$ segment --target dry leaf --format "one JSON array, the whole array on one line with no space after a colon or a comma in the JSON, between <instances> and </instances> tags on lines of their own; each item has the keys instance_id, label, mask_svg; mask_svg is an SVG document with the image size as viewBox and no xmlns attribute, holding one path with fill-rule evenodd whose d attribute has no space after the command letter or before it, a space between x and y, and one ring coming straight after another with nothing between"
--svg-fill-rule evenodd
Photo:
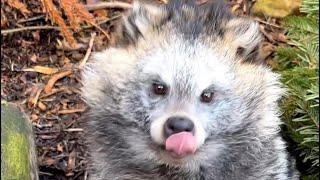
<instances>
[{"instance_id":1,"label":"dry leaf","mask_svg":"<svg viewBox=\"0 0 320 180\"><path fill-rule=\"evenodd\" d=\"M32 62L36 63L37 61L37 55L35 54L33 54L30 59Z\"/></svg>"},{"instance_id":2,"label":"dry leaf","mask_svg":"<svg viewBox=\"0 0 320 180\"><path fill-rule=\"evenodd\" d=\"M235 13L236 11L237 10L241 7L239 6L241 5L237 4L235 5L231 8L231 12Z\"/></svg>"},{"instance_id":3,"label":"dry leaf","mask_svg":"<svg viewBox=\"0 0 320 180\"><path fill-rule=\"evenodd\" d=\"M8 24L8 20L6 16L5 17L5 12L4 14L2 7L1 10L1 29L5 29L6 28Z\"/></svg>"},{"instance_id":4,"label":"dry leaf","mask_svg":"<svg viewBox=\"0 0 320 180\"><path fill-rule=\"evenodd\" d=\"M168 0L157 0L161 3L166 4L168 3ZM207 1L208 0L206 0L206 1Z\"/></svg>"},{"instance_id":5,"label":"dry leaf","mask_svg":"<svg viewBox=\"0 0 320 180\"><path fill-rule=\"evenodd\" d=\"M69 157L67 167L67 172L66 176L71 176L73 175L73 171L75 168L76 153L77 152L73 151L69 154Z\"/></svg>"},{"instance_id":6,"label":"dry leaf","mask_svg":"<svg viewBox=\"0 0 320 180\"><path fill-rule=\"evenodd\" d=\"M2 0L2 2L5 2L10 6L14 8L19 10L26 18L28 14L29 16L31 12L29 11L25 5L25 4L22 3L18 0Z\"/></svg>"},{"instance_id":7,"label":"dry leaf","mask_svg":"<svg viewBox=\"0 0 320 180\"><path fill-rule=\"evenodd\" d=\"M31 114L31 121L34 122L39 119L38 115L34 114Z\"/></svg>"},{"instance_id":8,"label":"dry leaf","mask_svg":"<svg viewBox=\"0 0 320 180\"><path fill-rule=\"evenodd\" d=\"M36 85L32 87L30 94L30 96L28 100L28 107L31 108L36 106L41 92L42 91L42 87L41 87L37 85Z\"/></svg>"},{"instance_id":9,"label":"dry leaf","mask_svg":"<svg viewBox=\"0 0 320 180\"><path fill-rule=\"evenodd\" d=\"M286 35L282 34L284 33L279 33L277 37L277 40L281 42L287 42L287 38Z\"/></svg>"},{"instance_id":10,"label":"dry leaf","mask_svg":"<svg viewBox=\"0 0 320 180\"><path fill-rule=\"evenodd\" d=\"M273 46L271 43L264 43L262 47L262 50L261 55L263 59L265 59L272 54L275 50L274 44Z\"/></svg>"},{"instance_id":11,"label":"dry leaf","mask_svg":"<svg viewBox=\"0 0 320 180\"><path fill-rule=\"evenodd\" d=\"M93 13L97 21L103 21L108 19L108 11L105 9L101 9L99 10L95 10Z\"/></svg>"},{"instance_id":12,"label":"dry leaf","mask_svg":"<svg viewBox=\"0 0 320 180\"><path fill-rule=\"evenodd\" d=\"M29 68L23 69L23 71L36 72L49 75L53 74L58 72L58 69L57 68L53 68L41 66L36 66L32 68Z\"/></svg>"},{"instance_id":13,"label":"dry leaf","mask_svg":"<svg viewBox=\"0 0 320 180\"><path fill-rule=\"evenodd\" d=\"M46 105L44 104L40 101L39 100L38 105L39 109L43 111L47 110L46 109Z\"/></svg>"},{"instance_id":14,"label":"dry leaf","mask_svg":"<svg viewBox=\"0 0 320 180\"><path fill-rule=\"evenodd\" d=\"M33 38L38 42L39 42L41 38L40 37L40 31L34 31L36 32L32 32Z\"/></svg>"},{"instance_id":15,"label":"dry leaf","mask_svg":"<svg viewBox=\"0 0 320 180\"><path fill-rule=\"evenodd\" d=\"M252 8L252 12L256 14L260 14L267 15L267 16L280 18L293 14L297 11L298 11L301 4L301 0L276 0L278 1L272 0L257 0L255 4L254 4Z\"/></svg>"},{"instance_id":16,"label":"dry leaf","mask_svg":"<svg viewBox=\"0 0 320 180\"><path fill-rule=\"evenodd\" d=\"M45 159L41 161L41 165L44 165L48 166L52 165L56 163L56 160L48 157L45 157Z\"/></svg>"}]
</instances>

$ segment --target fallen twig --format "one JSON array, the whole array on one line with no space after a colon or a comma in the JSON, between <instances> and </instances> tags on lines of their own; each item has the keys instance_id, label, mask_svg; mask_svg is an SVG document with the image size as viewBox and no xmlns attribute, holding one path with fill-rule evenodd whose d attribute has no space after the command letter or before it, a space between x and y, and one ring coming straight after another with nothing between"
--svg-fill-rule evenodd
<instances>
[{"instance_id":1,"label":"fallen twig","mask_svg":"<svg viewBox=\"0 0 320 180\"><path fill-rule=\"evenodd\" d=\"M56 113L60 114L70 114L79 112L83 112L87 109L85 108L81 108L83 109L71 109L61 110Z\"/></svg>"},{"instance_id":2,"label":"fallen twig","mask_svg":"<svg viewBox=\"0 0 320 180\"><path fill-rule=\"evenodd\" d=\"M72 74L72 70L66 70L68 71L61 72L56 74L51 77L44 89L44 91L46 94L51 92L54 85L56 81L64 77Z\"/></svg>"},{"instance_id":3,"label":"fallen twig","mask_svg":"<svg viewBox=\"0 0 320 180\"><path fill-rule=\"evenodd\" d=\"M2 35L18 32L32 30L44 30L49 29L60 30L61 28L57 26L51 26L45 25L47 26L29 26L18 28L3 30L1 30L1 34L4 34ZM115 15L115 16L103 21L97 23L97 25L103 24L110 21L114 20L122 16L120 15ZM109 35L103 30L98 26L90 25L88 26L82 26L82 29L85 29L95 27L99 29L101 31L108 37ZM26 19L25 21L21 21L24 22L28 22Z\"/></svg>"},{"instance_id":4,"label":"fallen twig","mask_svg":"<svg viewBox=\"0 0 320 180\"><path fill-rule=\"evenodd\" d=\"M260 25L260 31L270 42L275 43L275 41L271 35L268 35L270 34L266 32L264 26Z\"/></svg>"},{"instance_id":5,"label":"fallen twig","mask_svg":"<svg viewBox=\"0 0 320 180\"><path fill-rule=\"evenodd\" d=\"M92 24L92 26L93 26L99 30L106 36L109 41L110 39L110 37L107 32L102 29L101 27L96 24Z\"/></svg>"},{"instance_id":6,"label":"fallen twig","mask_svg":"<svg viewBox=\"0 0 320 180\"><path fill-rule=\"evenodd\" d=\"M37 137L41 137L39 138L46 140L55 139L59 136L57 135L40 135Z\"/></svg>"},{"instance_id":7,"label":"fallen twig","mask_svg":"<svg viewBox=\"0 0 320 180\"><path fill-rule=\"evenodd\" d=\"M83 67L86 63L91 53L93 45L94 39L96 35L97 34L93 33L91 35L90 43L89 41L89 46L86 52L85 56L81 62L80 61L79 67L80 69L83 68Z\"/></svg>"},{"instance_id":8,"label":"fallen twig","mask_svg":"<svg viewBox=\"0 0 320 180\"><path fill-rule=\"evenodd\" d=\"M87 180L88 174L87 170L86 172L85 170L84 176L84 180Z\"/></svg>"},{"instance_id":9,"label":"fallen twig","mask_svg":"<svg viewBox=\"0 0 320 180\"><path fill-rule=\"evenodd\" d=\"M266 21L261 20L257 18L255 18L253 19L261 23L275 27L281 29L283 29L283 27L277 25L272 23L270 23Z\"/></svg>"},{"instance_id":10,"label":"fallen twig","mask_svg":"<svg viewBox=\"0 0 320 180\"><path fill-rule=\"evenodd\" d=\"M49 128L53 126L52 124L33 124L34 126L41 129L42 128L49 127Z\"/></svg>"},{"instance_id":11,"label":"fallen twig","mask_svg":"<svg viewBox=\"0 0 320 180\"><path fill-rule=\"evenodd\" d=\"M98 10L100 9L111 8L115 8L128 9L132 8L132 5L128 3L118 2L102 2L94 4L86 5L85 6L88 11Z\"/></svg>"},{"instance_id":12,"label":"fallen twig","mask_svg":"<svg viewBox=\"0 0 320 180\"><path fill-rule=\"evenodd\" d=\"M60 30L60 27L52 26L26 26L28 27L17 28L13 29L1 30L1 34L8 34L18 32L32 30L36 30L51 29Z\"/></svg>"},{"instance_id":13,"label":"fallen twig","mask_svg":"<svg viewBox=\"0 0 320 180\"><path fill-rule=\"evenodd\" d=\"M53 90L49 93L45 94L41 96L40 95L40 99L42 99L48 97L52 95L60 92L67 91L67 92L71 90L68 90L68 88L64 87L57 89L51 89Z\"/></svg>"},{"instance_id":14,"label":"fallen twig","mask_svg":"<svg viewBox=\"0 0 320 180\"><path fill-rule=\"evenodd\" d=\"M46 172L39 171L40 176L41 175L44 175L53 176L53 174Z\"/></svg>"},{"instance_id":15,"label":"fallen twig","mask_svg":"<svg viewBox=\"0 0 320 180\"><path fill-rule=\"evenodd\" d=\"M43 135L50 134L59 133L62 131L58 130L48 130L50 131L45 131L35 132L36 135Z\"/></svg>"},{"instance_id":16,"label":"fallen twig","mask_svg":"<svg viewBox=\"0 0 320 180\"><path fill-rule=\"evenodd\" d=\"M30 22L33 21L45 18L45 15L38 15L40 16L36 16L31 18L18 20L17 22L20 23Z\"/></svg>"},{"instance_id":17,"label":"fallen twig","mask_svg":"<svg viewBox=\"0 0 320 180\"><path fill-rule=\"evenodd\" d=\"M63 131L68 132L81 132L84 130L81 128L68 128L70 129L66 129Z\"/></svg>"},{"instance_id":18,"label":"fallen twig","mask_svg":"<svg viewBox=\"0 0 320 180\"><path fill-rule=\"evenodd\" d=\"M118 15L115 15L107 19L97 23L97 25L100 25L111 21L119 18L123 16L120 14L116 14ZM82 29L92 28L94 26L90 25L86 25L88 26L82 26Z\"/></svg>"}]
</instances>

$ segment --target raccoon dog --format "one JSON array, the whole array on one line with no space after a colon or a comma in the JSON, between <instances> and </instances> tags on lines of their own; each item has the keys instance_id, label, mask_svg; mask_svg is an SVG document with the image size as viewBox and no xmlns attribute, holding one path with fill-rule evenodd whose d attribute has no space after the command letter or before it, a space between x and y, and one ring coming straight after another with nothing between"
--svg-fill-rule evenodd
<instances>
[{"instance_id":1,"label":"raccoon dog","mask_svg":"<svg viewBox=\"0 0 320 180\"><path fill-rule=\"evenodd\" d=\"M96 180L205 180L271 180L299 179L294 166L287 154L285 144L279 134L279 110L277 102L284 92L278 79L278 75L258 63L259 57L259 46L261 39L258 28L258 24L248 19L235 17L230 14L222 1L214 0L199 5L193 0L172 0L166 5L143 4L135 2L132 9L124 18L117 32L118 40L116 45L94 55L83 73L83 85L82 92L84 99L90 108L86 118L88 131L87 138L90 157L90 178Z\"/></svg>"}]
</instances>

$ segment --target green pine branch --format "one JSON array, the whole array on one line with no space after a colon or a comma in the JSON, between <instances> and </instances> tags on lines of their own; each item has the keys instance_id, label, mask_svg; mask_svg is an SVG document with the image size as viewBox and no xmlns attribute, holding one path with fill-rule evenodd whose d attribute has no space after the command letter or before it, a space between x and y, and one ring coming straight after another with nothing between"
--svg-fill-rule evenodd
<instances>
[{"instance_id":1,"label":"green pine branch","mask_svg":"<svg viewBox=\"0 0 320 180\"><path fill-rule=\"evenodd\" d=\"M288 45L277 47L275 58L278 64L277 70L281 73L283 83L286 85L290 95L283 101L281 106L283 111L282 119L287 127L287 132L292 139L297 143L301 156L304 157L304 163L310 162L311 166L308 172L302 172L303 177L314 178L319 178L319 148L318 144L319 140L319 58L319 0L302 0L300 11L306 15L302 16L293 16L283 19L282 24L287 30L287 34L289 39Z\"/></svg>"},{"instance_id":2,"label":"green pine branch","mask_svg":"<svg viewBox=\"0 0 320 180\"><path fill-rule=\"evenodd\" d=\"M313 17L318 18L319 10L319 0L304 0L302 3L301 8L300 6L300 11L307 14L308 17Z\"/></svg>"}]
</instances>

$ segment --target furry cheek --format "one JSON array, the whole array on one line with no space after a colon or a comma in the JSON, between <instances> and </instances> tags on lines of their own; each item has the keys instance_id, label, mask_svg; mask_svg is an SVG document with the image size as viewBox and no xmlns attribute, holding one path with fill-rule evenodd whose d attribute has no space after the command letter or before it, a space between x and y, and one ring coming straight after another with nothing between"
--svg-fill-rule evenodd
<instances>
[{"instance_id":1,"label":"furry cheek","mask_svg":"<svg viewBox=\"0 0 320 180\"><path fill-rule=\"evenodd\" d=\"M151 123L150 127L150 131L151 137L154 142L158 144L164 144L165 142L164 134L163 129L163 127L168 117L169 116L163 116L153 120Z\"/></svg>"}]
</instances>

